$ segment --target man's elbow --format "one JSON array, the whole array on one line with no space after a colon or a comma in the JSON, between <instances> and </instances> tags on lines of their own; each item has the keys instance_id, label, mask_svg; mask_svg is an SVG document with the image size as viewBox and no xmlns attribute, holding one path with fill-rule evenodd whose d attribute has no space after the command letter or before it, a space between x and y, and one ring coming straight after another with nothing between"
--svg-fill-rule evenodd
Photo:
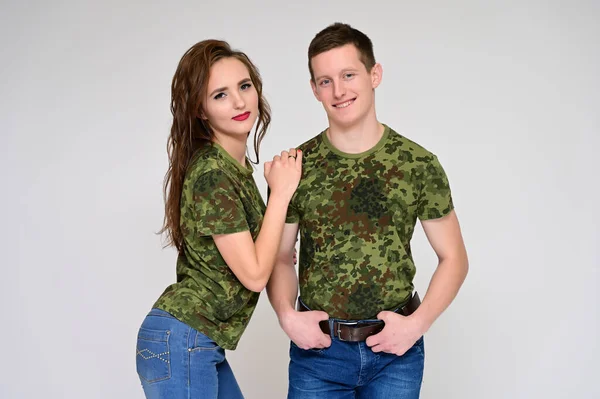
<instances>
[{"instance_id":1,"label":"man's elbow","mask_svg":"<svg viewBox=\"0 0 600 399\"><path fill-rule=\"evenodd\" d=\"M439 258L440 265L446 265L454 269L464 275L465 278L468 273L469 269L469 263L467 254L465 250L461 250L446 256Z\"/></svg>"}]
</instances>

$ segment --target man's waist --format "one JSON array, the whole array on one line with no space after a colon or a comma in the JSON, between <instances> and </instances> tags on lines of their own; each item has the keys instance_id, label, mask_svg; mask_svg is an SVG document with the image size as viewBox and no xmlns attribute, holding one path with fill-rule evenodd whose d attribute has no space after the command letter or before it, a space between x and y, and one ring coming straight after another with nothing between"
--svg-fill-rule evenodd
<instances>
[{"instance_id":1,"label":"man's waist","mask_svg":"<svg viewBox=\"0 0 600 399\"><path fill-rule=\"evenodd\" d=\"M368 293L364 293L352 295L324 292L317 290L300 289L300 300L304 306L313 310L323 311L328 313L329 317L341 320L360 320L375 319L380 311L393 311L407 303L411 299L413 287L407 287L399 293L393 292L381 292L378 290L374 290Z\"/></svg>"},{"instance_id":2,"label":"man's waist","mask_svg":"<svg viewBox=\"0 0 600 399\"><path fill-rule=\"evenodd\" d=\"M376 334L382 330L384 326L384 321L375 318L367 319L348 319L330 318L319 323L321 329L324 333L337 338L343 341L350 341L355 342L360 341L364 341L368 336ZM403 316L409 316L418 308L421 302L418 293L414 292L407 300L390 310ZM312 310L298 297L298 311L308 311Z\"/></svg>"}]
</instances>

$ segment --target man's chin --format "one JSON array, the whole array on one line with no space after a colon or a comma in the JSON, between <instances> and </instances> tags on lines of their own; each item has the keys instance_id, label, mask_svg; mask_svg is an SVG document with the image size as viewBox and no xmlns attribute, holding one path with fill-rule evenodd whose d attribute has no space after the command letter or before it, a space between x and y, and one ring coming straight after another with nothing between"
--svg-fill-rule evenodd
<instances>
[{"instance_id":1,"label":"man's chin","mask_svg":"<svg viewBox=\"0 0 600 399\"><path fill-rule=\"evenodd\" d=\"M339 115L330 115L328 119L329 119L330 125L334 125L343 128L350 127L356 124L359 118L357 115L345 115L341 119Z\"/></svg>"}]
</instances>

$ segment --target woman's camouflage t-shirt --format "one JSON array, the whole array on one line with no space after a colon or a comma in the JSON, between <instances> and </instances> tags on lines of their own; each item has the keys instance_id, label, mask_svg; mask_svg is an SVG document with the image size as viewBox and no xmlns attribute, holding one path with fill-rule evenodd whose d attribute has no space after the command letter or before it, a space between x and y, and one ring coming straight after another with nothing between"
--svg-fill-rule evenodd
<instances>
[{"instance_id":1,"label":"woman's camouflage t-shirt","mask_svg":"<svg viewBox=\"0 0 600 399\"><path fill-rule=\"evenodd\" d=\"M181 200L181 226L184 238L184 249L179 255L177 262L177 282L166 289L154 306L171 314L181 321L208 336L224 349L234 350L249 321L260 295L245 288L226 264L211 235L250 231L254 241L259 233L266 207L252 176L253 170L248 161L246 169L236 161L217 143L200 150L190 166L184 182Z\"/></svg>"}]
</instances>

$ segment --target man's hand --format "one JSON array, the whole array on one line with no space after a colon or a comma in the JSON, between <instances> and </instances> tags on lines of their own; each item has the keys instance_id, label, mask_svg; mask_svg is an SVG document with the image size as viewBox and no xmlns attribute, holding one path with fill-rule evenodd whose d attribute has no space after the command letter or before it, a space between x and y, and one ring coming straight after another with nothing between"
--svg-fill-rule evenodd
<instances>
[{"instance_id":1,"label":"man's hand","mask_svg":"<svg viewBox=\"0 0 600 399\"><path fill-rule=\"evenodd\" d=\"M382 331L377 334L367 338L366 343L371 348L373 352L385 352L401 356L412 347L419 338L423 335L424 331L420 322L410 316L406 317L390 311L382 311L377 316L377 318L384 321L385 325Z\"/></svg>"},{"instance_id":2,"label":"man's hand","mask_svg":"<svg viewBox=\"0 0 600 399\"><path fill-rule=\"evenodd\" d=\"M328 314L322 311L309 311L301 312L293 310L288 312L280 319L280 323L283 329L291 340L300 348L306 350L316 348L325 348L331 346L331 338L322 332L319 326L319 322L323 320L328 320Z\"/></svg>"}]
</instances>

